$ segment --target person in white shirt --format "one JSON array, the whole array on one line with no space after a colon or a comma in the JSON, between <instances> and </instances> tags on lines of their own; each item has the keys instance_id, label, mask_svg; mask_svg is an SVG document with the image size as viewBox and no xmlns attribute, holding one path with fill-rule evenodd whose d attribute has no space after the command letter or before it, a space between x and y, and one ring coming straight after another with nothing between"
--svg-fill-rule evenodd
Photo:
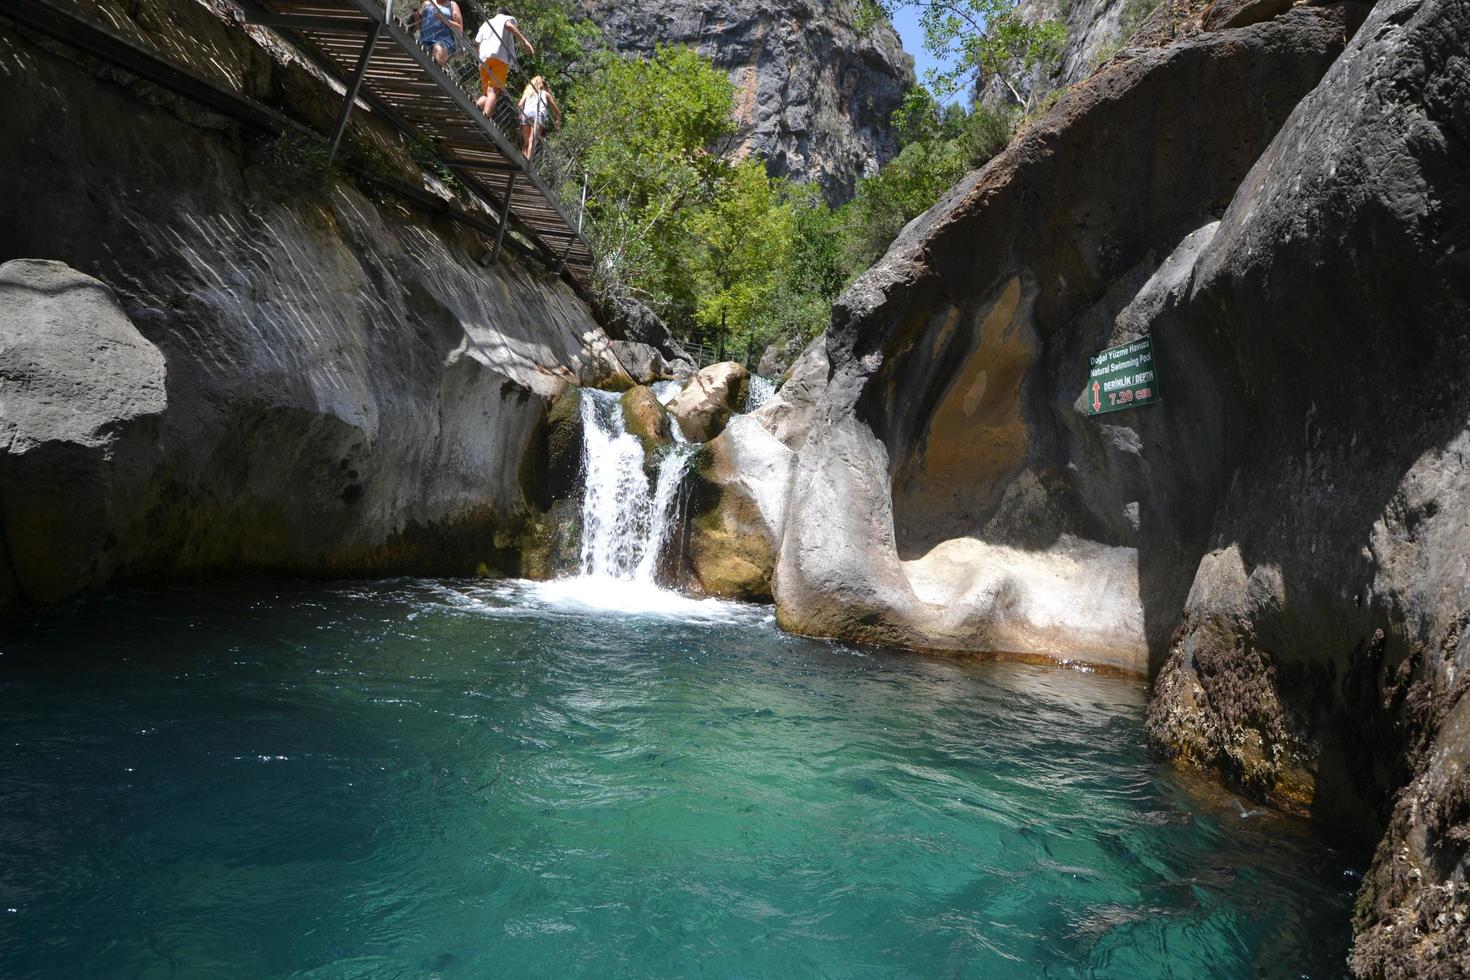
<instances>
[{"instance_id":1,"label":"person in white shirt","mask_svg":"<svg viewBox=\"0 0 1470 980\"><path fill-rule=\"evenodd\" d=\"M475 101L486 117L491 116L498 95L506 85L510 68L516 59L516 39L522 44L528 54L535 54L534 47L519 30L515 19L506 7L500 7L494 16L482 24L476 35L481 62L480 77L483 95Z\"/></svg>"},{"instance_id":2,"label":"person in white shirt","mask_svg":"<svg viewBox=\"0 0 1470 980\"><path fill-rule=\"evenodd\" d=\"M519 101L520 118L524 155L528 161L532 158L538 136L542 135L551 113L555 114L557 125L561 124L562 112L543 76L536 75L526 87Z\"/></svg>"}]
</instances>

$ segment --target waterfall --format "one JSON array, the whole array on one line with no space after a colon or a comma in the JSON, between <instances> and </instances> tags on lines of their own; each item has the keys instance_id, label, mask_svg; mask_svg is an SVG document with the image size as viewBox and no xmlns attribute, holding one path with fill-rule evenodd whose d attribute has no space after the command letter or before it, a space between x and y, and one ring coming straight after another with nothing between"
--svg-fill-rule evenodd
<instances>
[{"instance_id":1,"label":"waterfall","mask_svg":"<svg viewBox=\"0 0 1470 980\"><path fill-rule=\"evenodd\" d=\"M746 403L743 410L747 414L753 412L766 402L776 392L776 381L763 376L752 374L749 380Z\"/></svg>"},{"instance_id":2,"label":"waterfall","mask_svg":"<svg viewBox=\"0 0 1470 980\"><path fill-rule=\"evenodd\" d=\"M589 390L582 392L581 411L584 434L584 469L583 534L579 569L583 577L617 579L654 586L660 555L676 522L678 491L694 447L683 444L674 445L664 455L651 486L645 471L643 445L627 430L617 394Z\"/></svg>"}]
</instances>

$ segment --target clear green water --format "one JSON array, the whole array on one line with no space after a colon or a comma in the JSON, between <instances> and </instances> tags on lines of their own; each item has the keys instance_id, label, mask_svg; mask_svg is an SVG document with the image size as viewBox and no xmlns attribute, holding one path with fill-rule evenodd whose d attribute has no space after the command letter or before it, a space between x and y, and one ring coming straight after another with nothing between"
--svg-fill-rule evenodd
<instances>
[{"instance_id":1,"label":"clear green water","mask_svg":"<svg viewBox=\"0 0 1470 980\"><path fill-rule=\"evenodd\" d=\"M708 604L680 617L620 616L546 605L531 585L397 582L370 586L177 592L91 601L0 647L0 977L1150 977L1335 976L1342 972L1354 878L1344 857L1299 822L1244 810L1234 798L1184 786L1145 752L1139 684L1056 669L949 662L797 640L776 632L765 609Z\"/></svg>"}]
</instances>

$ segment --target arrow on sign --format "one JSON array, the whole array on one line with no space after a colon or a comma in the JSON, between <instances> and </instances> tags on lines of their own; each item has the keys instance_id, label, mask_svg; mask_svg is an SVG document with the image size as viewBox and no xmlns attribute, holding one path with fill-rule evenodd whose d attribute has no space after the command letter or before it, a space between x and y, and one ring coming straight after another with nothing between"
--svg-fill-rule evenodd
<instances>
[{"instance_id":1,"label":"arrow on sign","mask_svg":"<svg viewBox=\"0 0 1470 980\"><path fill-rule=\"evenodd\" d=\"M1100 383L1095 380L1092 387L1094 399L1093 404L1094 412L1098 412L1101 408L1100 393Z\"/></svg>"}]
</instances>

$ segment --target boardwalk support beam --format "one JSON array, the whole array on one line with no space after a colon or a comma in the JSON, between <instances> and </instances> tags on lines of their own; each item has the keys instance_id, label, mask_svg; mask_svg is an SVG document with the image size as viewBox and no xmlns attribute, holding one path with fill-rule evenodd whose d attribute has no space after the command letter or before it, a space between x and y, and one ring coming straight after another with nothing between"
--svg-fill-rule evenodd
<instances>
[{"instance_id":1,"label":"boardwalk support beam","mask_svg":"<svg viewBox=\"0 0 1470 980\"><path fill-rule=\"evenodd\" d=\"M379 35L381 24L374 21L369 30L355 70L347 85L344 99L331 136L328 158L329 162L334 159L338 149L367 70L373 48Z\"/></svg>"},{"instance_id":2,"label":"boardwalk support beam","mask_svg":"<svg viewBox=\"0 0 1470 980\"><path fill-rule=\"evenodd\" d=\"M504 205L500 216L499 227L497 231L493 248L488 263L492 265L497 263L507 225L510 215L512 198L517 174L511 173L508 179L505 192Z\"/></svg>"}]
</instances>

